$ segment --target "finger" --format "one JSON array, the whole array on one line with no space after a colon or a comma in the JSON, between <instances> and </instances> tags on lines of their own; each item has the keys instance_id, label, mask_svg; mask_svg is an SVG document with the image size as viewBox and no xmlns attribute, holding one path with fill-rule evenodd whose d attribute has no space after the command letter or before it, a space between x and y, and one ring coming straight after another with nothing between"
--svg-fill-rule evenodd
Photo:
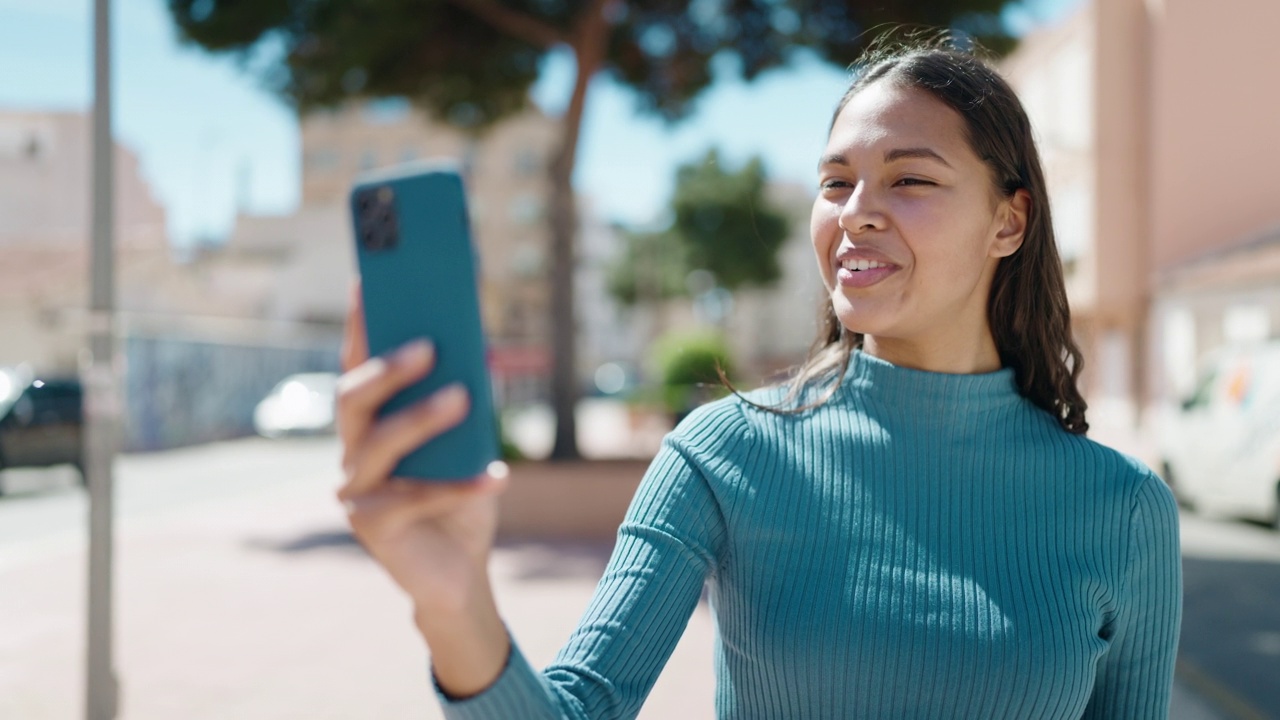
<instances>
[{"instance_id":1,"label":"finger","mask_svg":"<svg viewBox=\"0 0 1280 720\"><path fill-rule=\"evenodd\" d=\"M350 293L340 357L341 366L344 372L349 371L368 359L369 355L362 300L361 283L359 279L352 282Z\"/></svg>"},{"instance_id":2,"label":"finger","mask_svg":"<svg viewBox=\"0 0 1280 720\"><path fill-rule=\"evenodd\" d=\"M447 515L470 498L500 494L507 486L506 479L484 474L464 483L426 484L403 480L393 480L369 492L343 501L352 527L359 535L367 537L394 530L419 520Z\"/></svg>"},{"instance_id":3,"label":"finger","mask_svg":"<svg viewBox=\"0 0 1280 720\"><path fill-rule=\"evenodd\" d=\"M435 357L433 346L426 340L417 340L403 346L387 357L378 357L365 361L339 378L337 400L337 422L340 436L345 447L349 449L359 444L374 421L377 411L400 390L427 374L433 366Z\"/></svg>"},{"instance_id":4,"label":"finger","mask_svg":"<svg viewBox=\"0 0 1280 720\"><path fill-rule=\"evenodd\" d=\"M460 384L453 384L435 393L425 400L376 423L360 444L360 449L352 455L347 471L348 482L339 492L339 497L345 499L366 493L386 482L398 462L407 454L426 442L463 421L469 411L469 401L465 388Z\"/></svg>"}]
</instances>

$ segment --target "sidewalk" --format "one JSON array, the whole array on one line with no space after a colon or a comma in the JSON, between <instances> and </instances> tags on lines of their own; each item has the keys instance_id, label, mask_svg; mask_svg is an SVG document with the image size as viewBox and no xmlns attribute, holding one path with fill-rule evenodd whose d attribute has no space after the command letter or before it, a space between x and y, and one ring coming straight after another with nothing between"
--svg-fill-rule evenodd
<instances>
[{"instance_id":1,"label":"sidewalk","mask_svg":"<svg viewBox=\"0 0 1280 720\"><path fill-rule=\"evenodd\" d=\"M428 686L427 656L411 625L409 606L345 531L345 521L331 493L339 477L317 477L306 491L229 502L163 518L120 524L116 547L116 655L122 690L120 720L361 720L428 720L442 717ZM83 550L59 543L0 568L0 718L18 720L69 720L82 717L85 568ZM585 606L607 559L607 547L599 544L506 543L495 552L493 577L501 608L532 663L548 663ZM705 607L698 610L641 718L712 718L711 620Z\"/></svg>"},{"instance_id":2,"label":"sidewalk","mask_svg":"<svg viewBox=\"0 0 1280 720\"><path fill-rule=\"evenodd\" d=\"M338 481L335 474L314 479L297 491L262 495L121 526L117 543L117 664L122 686L120 720L277 720L428 719L441 717L428 688L426 653L411 628L408 605L348 535L331 491ZM0 573L0 717L21 720L65 720L82 717L84 557L82 551L55 548ZM549 661L578 618L608 557L605 544L506 543L495 553L493 573L501 610L534 665ZM700 606L640 717L649 720L697 720L713 718L712 625L706 606ZM1219 717L1183 688L1178 688L1173 719L1206 720Z\"/></svg>"}]
</instances>

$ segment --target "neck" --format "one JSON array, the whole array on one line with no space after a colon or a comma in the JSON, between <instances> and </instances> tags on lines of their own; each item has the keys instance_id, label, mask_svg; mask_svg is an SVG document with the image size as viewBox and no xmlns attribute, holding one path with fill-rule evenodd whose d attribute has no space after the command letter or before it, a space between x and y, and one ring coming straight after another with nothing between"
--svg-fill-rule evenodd
<instances>
[{"instance_id":1,"label":"neck","mask_svg":"<svg viewBox=\"0 0 1280 720\"><path fill-rule=\"evenodd\" d=\"M897 366L932 372L954 374L973 374L993 372L1002 368L999 355L991 333L987 331L967 342L948 341L927 343L868 335L864 337L862 351Z\"/></svg>"}]
</instances>

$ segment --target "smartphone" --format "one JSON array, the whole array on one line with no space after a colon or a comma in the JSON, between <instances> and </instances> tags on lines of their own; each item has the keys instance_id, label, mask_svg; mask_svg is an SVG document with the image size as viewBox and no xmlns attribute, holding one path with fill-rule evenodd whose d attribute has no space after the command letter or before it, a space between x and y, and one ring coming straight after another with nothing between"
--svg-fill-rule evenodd
<instances>
[{"instance_id":1,"label":"smartphone","mask_svg":"<svg viewBox=\"0 0 1280 720\"><path fill-rule=\"evenodd\" d=\"M456 163L432 160L358 178L351 191L350 204L370 354L386 354L412 340L424 337L433 343L436 357L434 368L425 378L396 394L379 412L379 417L393 413L424 398L446 385L461 381L470 395L470 413L463 422L406 455L395 468L393 476L423 481L455 481L469 479L485 471L498 454L497 428L487 363L478 292L478 261L472 240L463 182Z\"/></svg>"}]
</instances>

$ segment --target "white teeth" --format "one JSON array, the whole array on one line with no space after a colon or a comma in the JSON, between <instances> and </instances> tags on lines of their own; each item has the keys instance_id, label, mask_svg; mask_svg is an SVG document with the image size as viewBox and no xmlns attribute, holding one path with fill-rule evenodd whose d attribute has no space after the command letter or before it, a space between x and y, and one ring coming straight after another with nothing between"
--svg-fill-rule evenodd
<instances>
[{"instance_id":1,"label":"white teeth","mask_svg":"<svg viewBox=\"0 0 1280 720\"><path fill-rule=\"evenodd\" d=\"M870 269L874 269L883 267L887 267L887 264L876 261L871 261L864 259L850 259L842 262L842 267L847 270L856 271L862 271Z\"/></svg>"}]
</instances>

